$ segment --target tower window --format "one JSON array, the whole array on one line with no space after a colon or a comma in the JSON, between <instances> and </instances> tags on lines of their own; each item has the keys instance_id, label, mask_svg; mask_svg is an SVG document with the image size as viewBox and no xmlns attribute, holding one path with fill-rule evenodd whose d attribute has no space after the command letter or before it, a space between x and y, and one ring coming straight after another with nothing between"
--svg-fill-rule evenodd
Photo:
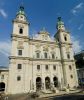
<instances>
[{"instance_id":1,"label":"tower window","mask_svg":"<svg viewBox=\"0 0 84 100\"><path fill-rule=\"evenodd\" d=\"M47 53L44 53L44 57L47 58Z\"/></svg>"},{"instance_id":2,"label":"tower window","mask_svg":"<svg viewBox=\"0 0 84 100\"><path fill-rule=\"evenodd\" d=\"M67 54L67 58L70 59L70 54Z\"/></svg>"},{"instance_id":3,"label":"tower window","mask_svg":"<svg viewBox=\"0 0 84 100\"><path fill-rule=\"evenodd\" d=\"M73 75L70 75L71 78L73 78Z\"/></svg>"},{"instance_id":4,"label":"tower window","mask_svg":"<svg viewBox=\"0 0 84 100\"><path fill-rule=\"evenodd\" d=\"M70 65L69 64L69 69L72 70L72 66Z\"/></svg>"},{"instance_id":5,"label":"tower window","mask_svg":"<svg viewBox=\"0 0 84 100\"><path fill-rule=\"evenodd\" d=\"M46 64L45 69L48 70L48 65L47 66Z\"/></svg>"},{"instance_id":6,"label":"tower window","mask_svg":"<svg viewBox=\"0 0 84 100\"><path fill-rule=\"evenodd\" d=\"M23 18L23 16L20 17Z\"/></svg>"},{"instance_id":7,"label":"tower window","mask_svg":"<svg viewBox=\"0 0 84 100\"><path fill-rule=\"evenodd\" d=\"M22 69L22 64L18 64L18 69Z\"/></svg>"},{"instance_id":8,"label":"tower window","mask_svg":"<svg viewBox=\"0 0 84 100\"><path fill-rule=\"evenodd\" d=\"M40 70L40 65L37 65L37 70Z\"/></svg>"},{"instance_id":9,"label":"tower window","mask_svg":"<svg viewBox=\"0 0 84 100\"><path fill-rule=\"evenodd\" d=\"M20 35L21 34L23 34L23 29L21 27L19 30Z\"/></svg>"},{"instance_id":10,"label":"tower window","mask_svg":"<svg viewBox=\"0 0 84 100\"><path fill-rule=\"evenodd\" d=\"M22 55L22 50L18 50L18 55Z\"/></svg>"},{"instance_id":11,"label":"tower window","mask_svg":"<svg viewBox=\"0 0 84 100\"><path fill-rule=\"evenodd\" d=\"M65 41L67 41L67 37L65 35L64 37Z\"/></svg>"},{"instance_id":12,"label":"tower window","mask_svg":"<svg viewBox=\"0 0 84 100\"><path fill-rule=\"evenodd\" d=\"M54 65L53 64L53 69L56 70L56 66Z\"/></svg>"},{"instance_id":13,"label":"tower window","mask_svg":"<svg viewBox=\"0 0 84 100\"><path fill-rule=\"evenodd\" d=\"M21 77L19 75L17 78L17 81L20 81L21 79Z\"/></svg>"}]
</instances>

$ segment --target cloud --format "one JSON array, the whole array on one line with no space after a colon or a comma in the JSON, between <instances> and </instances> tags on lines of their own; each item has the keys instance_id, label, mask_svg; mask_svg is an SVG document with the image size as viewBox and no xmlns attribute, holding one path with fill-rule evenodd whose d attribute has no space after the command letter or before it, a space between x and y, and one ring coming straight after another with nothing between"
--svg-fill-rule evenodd
<instances>
[{"instance_id":1,"label":"cloud","mask_svg":"<svg viewBox=\"0 0 84 100\"><path fill-rule=\"evenodd\" d=\"M36 36L38 32L38 31L35 30L35 29L31 29L33 30L30 30L30 36L31 38L36 37Z\"/></svg>"},{"instance_id":2,"label":"cloud","mask_svg":"<svg viewBox=\"0 0 84 100\"><path fill-rule=\"evenodd\" d=\"M5 41L0 41L0 54L2 54L6 56L9 56L10 52L11 44L9 41L3 42Z\"/></svg>"},{"instance_id":3,"label":"cloud","mask_svg":"<svg viewBox=\"0 0 84 100\"><path fill-rule=\"evenodd\" d=\"M4 10L5 9L0 9L0 15L4 17L5 18L7 18L8 15L7 14Z\"/></svg>"},{"instance_id":4,"label":"cloud","mask_svg":"<svg viewBox=\"0 0 84 100\"><path fill-rule=\"evenodd\" d=\"M9 63L9 59L8 58L10 54L11 43L8 41L0 41L0 66L7 66L8 68Z\"/></svg>"},{"instance_id":5,"label":"cloud","mask_svg":"<svg viewBox=\"0 0 84 100\"><path fill-rule=\"evenodd\" d=\"M71 10L72 14L76 15L74 14L76 14L83 8L84 4L84 3L80 2L82 3L80 3L77 5Z\"/></svg>"},{"instance_id":6,"label":"cloud","mask_svg":"<svg viewBox=\"0 0 84 100\"><path fill-rule=\"evenodd\" d=\"M82 50L82 46L80 44L80 40L73 36L71 36L71 39L73 43L73 49L74 53L77 53L81 51Z\"/></svg>"},{"instance_id":7,"label":"cloud","mask_svg":"<svg viewBox=\"0 0 84 100\"><path fill-rule=\"evenodd\" d=\"M75 9L79 9L82 8L83 4L84 3L78 3L80 4L76 5Z\"/></svg>"},{"instance_id":8,"label":"cloud","mask_svg":"<svg viewBox=\"0 0 84 100\"><path fill-rule=\"evenodd\" d=\"M1 53L0 54L0 66L8 67L9 65L9 60L8 56L6 56Z\"/></svg>"},{"instance_id":9,"label":"cloud","mask_svg":"<svg viewBox=\"0 0 84 100\"><path fill-rule=\"evenodd\" d=\"M82 29L84 25L82 23L78 28L78 30L81 30L81 27Z\"/></svg>"}]
</instances>

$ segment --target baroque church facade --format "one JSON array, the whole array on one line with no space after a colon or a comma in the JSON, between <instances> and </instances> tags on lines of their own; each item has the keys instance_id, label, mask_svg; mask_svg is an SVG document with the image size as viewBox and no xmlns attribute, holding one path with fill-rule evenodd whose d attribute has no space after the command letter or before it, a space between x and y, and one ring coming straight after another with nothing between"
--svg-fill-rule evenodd
<instances>
[{"instance_id":1,"label":"baroque church facade","mask_svg":"<svg viewBox=\"0 0 84 100\"><path fill-rule=\"evenodd\" d=\"M16 16L16 17L13 21L13 31L11 37L11 43L12 41L11 50L11 54L9 58L9 68L8 75L6 84L5 82L6 89L6 93L10 94L25 93L38 91L43 90L41 91L50 90L53 88L55 89L57 88L60 90L64 88L64 87L68 87L73 88L78 86L78 82L76 69L75 62L73 55L72 44L70 37L70 33L67 31L61 18L61 17L58 18L57 27L56 25L57 31L55 35L53 40L50 36L50 33L48 32L44 29L37 33L37 35L32 38L30 38L29 33L29 26L30 26L29 22L26 17L26 16L23 5L22 7L21 5L20 8Z\"/></svg>"}]
</instances>

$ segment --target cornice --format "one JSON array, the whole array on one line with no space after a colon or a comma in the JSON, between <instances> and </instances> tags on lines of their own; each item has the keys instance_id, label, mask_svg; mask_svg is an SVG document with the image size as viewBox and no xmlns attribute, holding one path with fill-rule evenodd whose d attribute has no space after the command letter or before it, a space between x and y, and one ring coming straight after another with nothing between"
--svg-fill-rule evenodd
<instances>
[{"instance_id":1,"label":"cornice","mask_svg":"<svg viewBox=\"0 0 84 100\"><path fill-rule=\"evenodd\" d=\"M13 34L11 36L11 40L14 41L12 40L17 41L18 39L19 38L24 39L24 42L28 42L29 40L30 39L26 36L21 36Z\"/></svg>"},{"instance_id":2,"label":"cornice","mask_svg":"<svg viewBox=\"0 0 84 100\"><path fill-rule=\"evenodd\" d=\"M31 24L26 21L20 21L15 19L11 21L14 23L14 22L18 23L30 25Z\"/></svg>"},{"instance_id":3,"label":"cornice","mask_svg":"<svg viewBox=\"0 0 84 100\"><path fill-rule=\"evenodd\" d=\"M62 60L58 59L40 59L30 58L30 61L43 61L47 62L45 61L56 62L60 62Z\"/></svg>"},{"instance_id":4,"label":"cornice","mask_svg":"<svg viewBox=\"0 0 84 100\"><path fill-rule=\"evenodd\" d=\"M58 43L62 46L60 47L64 47L66 45L72 46L72 43L60 42L62 43Z\"/></svg>"},{"instance_id":5,"label":"cornice","mask_svg":"<svg viewBox=\"0 0 84 100\"><path fill-rule=\"evenodd\" d=\"M31 39L26 36L21 36L14 34L11 35L12 39L12 40L17 41L18 38L20 38L24 39L24 42L29 42L29 44L40 43L42 43L47 44L45 43L50 44L52 44L56 46L57 47L59 47L59 45L63 46L68 45L72 46L72 43L68 43L64 42L58 43L56 41L52 42L54 41L45 41L33 39Z\"/></svg>"},{"instance_id":6,"label":"cornice","mask_svg":"<svg viewBox=\"0 0 84 100\"><path fill-rule=\"evenodd\" d=\"M10 56L9 59L16 59L23 60L36 61L45 61L56 62L60 62L62 60L58 59L39 59L27 57L22 57L14 56Z\"/></svg>"},{"instance_id":7,"label":"cornice","mask_svg":"<svg viewBox=\"0 0 84 100\"><path fill-rule=\"evenodd\" d=\"M26 36L22 36L14 34L12 34L11 37L15 39L18 38L23 38L29 40L30 43L36 42L45 43L58 45L58 44L55 40L54 42L52 41L45 41L33 39L29 38Z\"/></svg>"},{"instance_id":8,"label":"cornice","mask_svg":"<svg viewBox=\"0 0 84 100\"><path fill-rule=\"evenodd\" d=\"M28 39L28 36L22 36L14 34L12 34L11 37L15 37L22 38Z\"/></svg>"},{"instance_id":9,"label":"cornice","mask_svg":"<svg viewBox=\"0 0 84 100\"><path fill-rule=\"evenodd\" d=\"M57 46L58 48L58 43L50 41L45 41L32 39L29 39L29 43L31 44L32 43L37 43L35 42L40 43L42 43L53 44Z\"/></svg>"},{"instance_id":10,"label":"cornice","mask_svg":"<svg viewBox=\"0 0 84 100\"><path fill-rule=\"evenodd\" d=\"M75 60L70 60L64 59L60 60L62 59L39 59L35 58L25 57L14 56L10 56L9 59L16 59L23 60L36 61L44 61L57 62L63 62L61 63L66 62L75 62Z\"/></svg>"},{"instance_id":11,"label":"cornice","mask_svg":"<svg viewBox=\"0 0 84 100\"><path fill-rule=\"evenodd\" d=\"M65 62L75 62L75 60L71 60L63 59L60 61Z\"/></svg>"},{"instance_id":12,"label":"cornice","mask_svg":"<svg viewBox=\"0 0 84 100\"><path fill-rule=\"evenodd\" d=\"M58 34L62 32L64 32L68 34L70 34L70 32L66 30L60 29L59 29L56 34Z\"/></svg>"},{"instance_id":13,"label":"cornice","mask_svg":"<svg viewBox=\"0 0 84 100\"><path fill-rule=\"evenodd\" d=\"M24 57L14 56L10 56L9 59L14 59L25 60L29 60L29 57Z\"/></svg>"}]
</instances>

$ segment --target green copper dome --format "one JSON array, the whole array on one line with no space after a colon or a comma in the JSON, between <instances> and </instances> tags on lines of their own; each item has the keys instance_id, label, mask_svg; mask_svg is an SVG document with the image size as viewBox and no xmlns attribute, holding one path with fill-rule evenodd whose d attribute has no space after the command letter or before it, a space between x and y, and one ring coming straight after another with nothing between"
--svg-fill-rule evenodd
<instances>
[{"instance_id":1,"label":"green copper dome","mask_svg":"<svg viewBox=\"0 0 84 100\"><path fill-rule=\"evenodd\" d=\"M57 24L58 26L63 25L64 25L64 21L63 23L61 17L58 17L58 21Z\"/></svg>"},{"instance_id":2,"label":"green copper dome","mask_svg":"<svg viewBox=\"0 0 84 100\"><path fill-rule=\"evenodd\" d=\"M24 11L24 7L22 6L20 6L20 8L18 12L17 11L17 15L22 15L26 16L25 12Z\"/></svg>"}]
</instances>

